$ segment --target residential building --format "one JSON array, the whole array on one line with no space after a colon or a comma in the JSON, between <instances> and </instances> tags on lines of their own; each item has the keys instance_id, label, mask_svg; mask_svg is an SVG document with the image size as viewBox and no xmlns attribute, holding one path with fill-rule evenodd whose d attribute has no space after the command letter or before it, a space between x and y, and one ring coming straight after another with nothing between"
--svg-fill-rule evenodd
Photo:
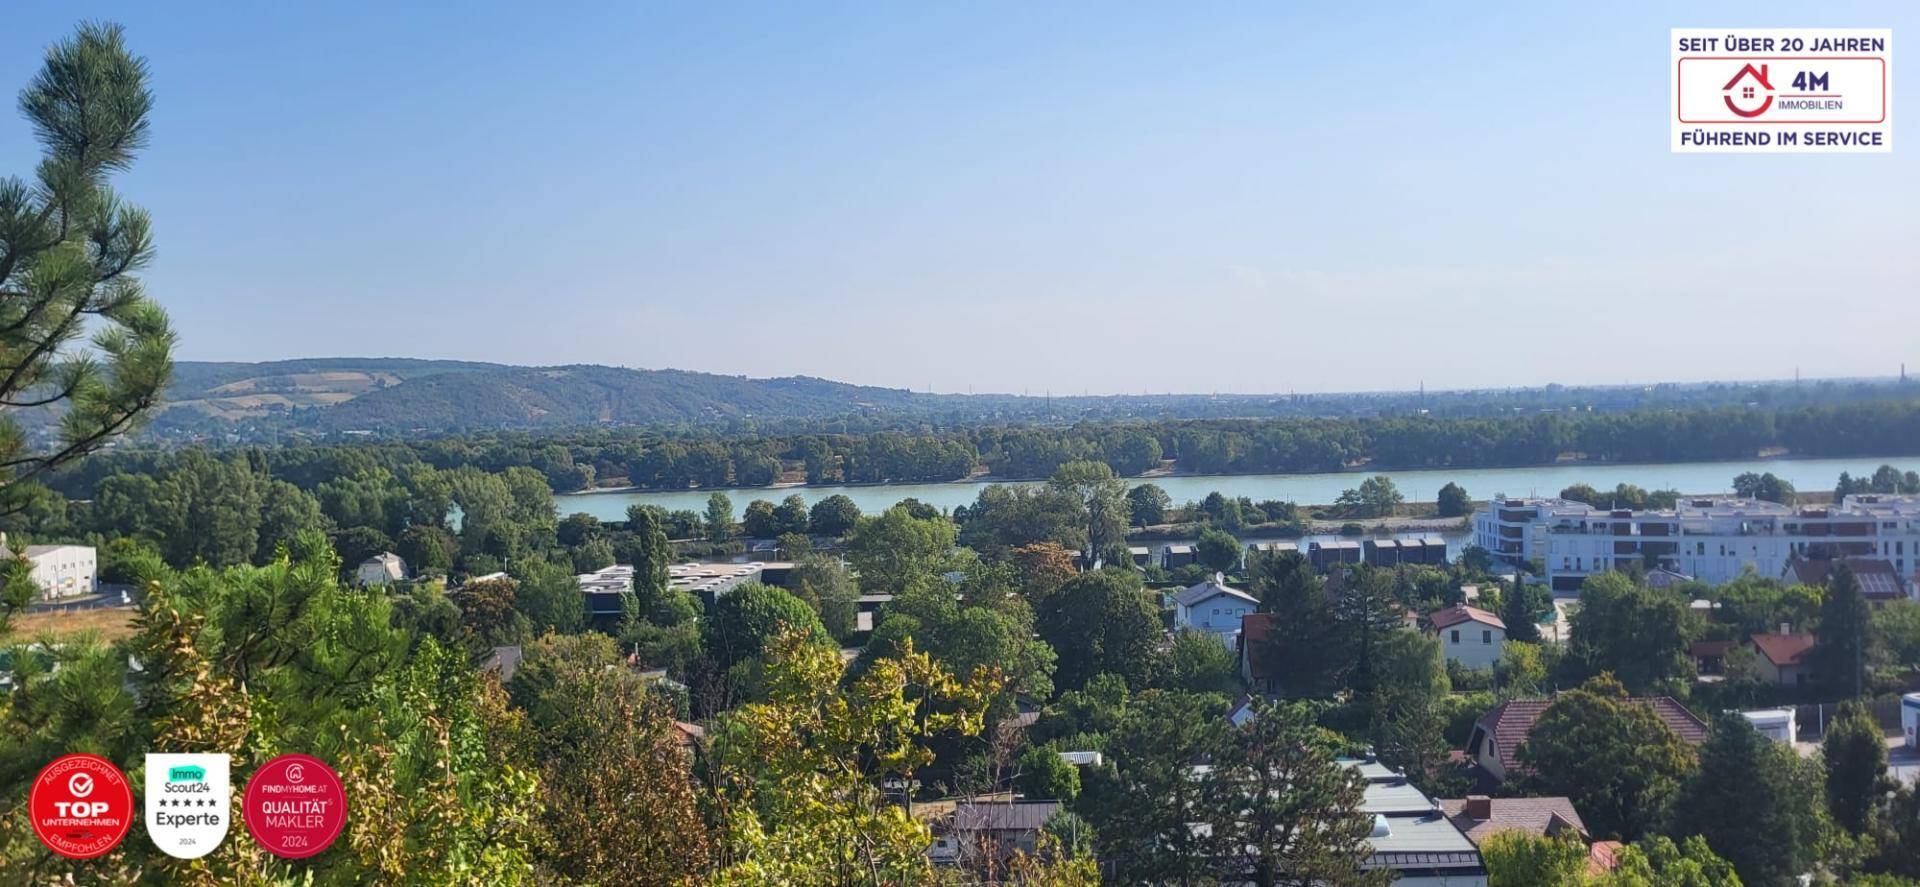
<instances>
[{"instance_id":1,"label":"residential building","mask_svg":"<svg viewBox=\"0 0 1920 887\"><path fill-rule=\"evenodd\" d=\"M1284 541L1272 541L1268 542L1254 542L1246 545L1246 555L1266 554L1275 555L1286 553L1299 553L1299 547L1297 543Z\"/></svg>"},{"instance_id":2,"label":"residential building","mask_svg":"<svg viewBox=\"0 0 1920 887\"><path fill-rule=\"evenodd\" d=\"M1147 546L1129 546L1127 550L1132 565L1138 568L1144 568L1152 563L1152 549Z\"/></svg>"},{"instance_id":3,"label":"residential building","mask_svg":"<svg viewBox=\"0 0 1920 887\"><path fill-rule=\"evenodd\" d=\"M1751 635L1750 640L1756 654L1756 661L1763 681L1780 686L1797 686L1809 682L1814 675L1804 657L1816 646L1816 636L1808 633L1792 633L1789 626L1783 625L1779 633Z\"/></svg>"},{"instance_id":4,"label":"residential building","mask_svg":"<svg viewBox=\"0 0 1920 887\"><path fill-rule=\"evenodd\" d=\"M1830 578L1834 567L1840 563L1846 564L1853 573L1863 596L1872 608L1879 609L1892 600L1909 599L1913 583L1903 579L1893 562L1877 557L1850 556L1842 559L1798 559L1790 561L1781 577L1792 583L1824 586Z\"/></svg>"},{"instance_id":5,"label":"residential building","mask_svg":"<svg viewBox=\"0 0 1920 887\"><path fill-rule=\"evenodd\" d=\"M1309 542L1308 559L1316 570L1327 572L1342 564L1358 564L1361 560L1362 551L1360 542L1351 540L1337 540L1326 542Z\"/></svg>"},{"instance_id":6,"label":"residential building","mask_svg":"<svg viewBox=\"0 0 1920 887\"><path fill-rule=\"evenodd\" d=\"M1033 854L1047 820L1062 809L1061 803L1053 800L1004 802L964 801L957 803L949 817L943 817L934 824L935 841L928 851L929 858L937 864L957 864L970 859L1006 861L1016 853Z\"/></svg>"},{"instance_id":7,"label":"residential building","mask_svg":"<svg viewBox=\"0 0 1920 887\"><path fill-rule=\"evenodd\" d=\"M1405 776L1370 758L1341 760L1367 779L1361 809L1375 820L1367 839L1372 855L1361 865L1368 869L1390 869L1395 873L1395 884L1405 887L1483 887L1488 883L1484 863L1477 846L1437 803L1411 784Z\"/></svg>"},{"instance_id":8,"label":"residential building","mask_svg":"<svg viewBox=\"0 0 1920 887\"><path fill-rule=\"evenodd\" d=\"M1161 565L1165 569L1171 570L1197 563L1197 556L1194 545L1188 544L1169 544L1162 549Z\"/></svg>"},{"instance_id":9,"label":"residential building","mask_svg":"<svg viewBox=\"0 0 1920 887\"><path fill-rule=\"evenodd\" d=\"M1535 836L1552 837L1571 832L1586 841L1587 832L1570 799L1563 797L1490 797L1486 795L1470 795L1463 799L1442 799L1437 802L1441 811L1478 847L1491 835L1506 831L1521 831Z\"/></svg>"},{"instance_id":10,"label":"residential building","mask_svg":"<svg viewBox=\"0 0 1920 887\"><path fill-rule=\"evenodd\" d=\"M1464 604L1457 604L1431 613L1425 619L1429 631L1437 636L1447 659L1469 668L1490 669L1501 660L1507 628L1500 618L1489 612Z\"/></svg>"},{"instance_id":11,"label":"residential building","mask_svg":"<svg viewBox=\"0 0 1920 887\"><path fill-rule=\"evenodd\" d=\"M1859 557L1887 561L1904 594L1920 564L1920 497L1856 494L1831 507L1791 507L1764 501L1723 498L1686 498L1670 509L1645 510L1605 509L1558 499L1509 499L1498 496L1473 516L1475 543L1487 548L1497 559L1516 564L1538 562L1556 593L1575 593L1587 576L1632 564L1664 569L1711 584L1720 584L1751 570L1763 576L1783 576L1792 561Z\"/></svg>"},{"instance_id":12,"label":"residential building","mask_svg":"<svg viewBox=\"0 0 1920 887\"><path fill-rule=\"evenodd\" d=\"M96 549L92 546L72 545L30 545L21 555L31 563L30 579L39 589L41 598L48 600L96 593L98 589Z\"/></svg>"},{"instance_id":13,"label":"residential building","mask_svg":"<svg viewBox=\"0 0 1920 887\"><path fill-rule=\"evenodd\" d=\"M1175 608L1175 628L1204 632L1232 649L1239 634L1243 617L1254 612L1258 606L1258 600L1251 595L1226 585L1221 574L1216 573L1212 578L1176 593L1173 597Z\"/></svg>"},{"instance_id":14,"label":"residential building","mask_svg":"<svg viewBox=\"0 0 1920 887\"><path fill-rule=\"evenodd\" d=\"M1477 720L1464 753L1492 783L1503 782L1522 770L1516 754L1537 721L1551 703L1551 699L1519 699L1501 703ZM1682 740L1695 745L1703 744L1708 734L1707 723L1671 697L1635 697L1630 701L1648 706Z\"/></svg>"},{"instance_id":15,"label":"residential building","mask_svg":"<svg viewBox=\"0 0 1920 887\"><path fill-rule=\"evenodd\" d=\"M356 567L355 577L360 584L368 586L383 586L403 581L407 578L407 569L404 560L392 552L382 552L363 561Z\"/></svg>"},{"instance_id":16,"label":"residential building","mask_svg":"<svg viewBox=\"0 0 1920 887\"><path fill-rule=\"evenodd\" d=\"M1401 543L1395 538L1375 539L1369 538L1362 543L1363 559L1365 563L1376 566L1398 566L1401 562Z\"/></svg>"},{"instance_id":17,"label":"residential building","mask_svg":"<svg viewBox=\"0 0 1920 887\"><path fill-rule=\"evenodd\" d=\"M668 566L668 588L682 590L701 598L703 605L712 606L721 595L748 581L783 587L794 565L789 562L712 563L692 562ZM623 596L634 591L635 568L631 565L617 564L593 572L576 575L576 582L584 596L589 618L604 624L622 617Z\"/></svg>"}]
</instances>

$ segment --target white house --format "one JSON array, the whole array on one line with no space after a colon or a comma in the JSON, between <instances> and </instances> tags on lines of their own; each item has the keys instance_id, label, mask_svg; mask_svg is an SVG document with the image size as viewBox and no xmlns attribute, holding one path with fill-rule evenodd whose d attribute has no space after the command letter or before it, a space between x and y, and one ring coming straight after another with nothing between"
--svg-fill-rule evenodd
<instances>
[{"instance_id":1,"label":"white house","mask_svg":"<svg viewBox=\"0 0 1920 887\"><path fill-rule=\"evenodd\" d=\"M1426 619L1431 631L1438 635L1446 659L1473 668L1492 668L1501 658L1506 632L1504 622L1492 613L1463 604L1457 604L1430 614Z\"/></svg>"},{"instance_id":2,"label":"white house","mask_svg":"<svg viewBox=\"0 0 1920 887\"><path fill-rule=\"evenodd\" d=\"M391 552L383 552L362 562L356 569L356 578L361 584L371 586L382 586L405 580L407 576L406 565L399 556Z\"/></svg>"},{"instance_id":3,"label":"white house","mask_svg":"<svg viewBox=\"0 0 1920 887\"><path fill-rule=\"evenodd\" d=\"M23 555L31 564L31 579L39 587L43 599L53 599L94 593L97 589L97 557L95 547L80 545L33 545L26 548Z\"/></svg>"},{"instance_id":4,"label":"white house","mask_svg":"<svg viewBox=\"0 0 1920 887\"><path fill-rule=\"evenodd\" d=\"M1256 611L1259 601L1248 593L1224 585L1222 576L1216 573L1213 578L1174 594L1176 628L1205 632L1232 649L1240 630L1242 617Z\"/></svg>"}]
</instances>

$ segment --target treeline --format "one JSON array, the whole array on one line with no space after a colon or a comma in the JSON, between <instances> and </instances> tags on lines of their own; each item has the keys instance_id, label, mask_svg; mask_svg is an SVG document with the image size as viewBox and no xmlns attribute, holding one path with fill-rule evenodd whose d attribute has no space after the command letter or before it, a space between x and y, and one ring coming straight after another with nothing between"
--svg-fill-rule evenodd
<instances>
[{"instance_id":1,"label":"treeline","mask_svg":"<svg viewBox=\"0 0 1920 887\"><path fill-rule=\"evenodd\" d=\"M1567 454L1604 462L1663 462L1748 458L1773 449L1804 456L1908 455L1920 453L1920 401L1888 401L1777 408L1746 407L1619 413L1567 413L1498 418L1400 417L1364 419L1310 418L1089 423L1069 427L1011 426L777 436L712 432L659 433L610 429L565 433L507 432L426 440L297 445L264 451L276 474L307 488L300 478L339 473L340 465L423 463L442 470L471 466L494 474L516 466L538 471L556 493L614 484L660 489L767 486L785 477L816 483L940 482L963 479L980 471L1011 479L1044 478L1069 461L1101 461L1123 476L1138 476L1172 459L1185 471L1208 474L1330 472L1361 464L1398 468L1484 468L1547 464ZM90 498L99 479L114 472L147 470L175 457L157 449L106 454L54 478L50 484L72 498Z\"/></svg>"}]
</instances>

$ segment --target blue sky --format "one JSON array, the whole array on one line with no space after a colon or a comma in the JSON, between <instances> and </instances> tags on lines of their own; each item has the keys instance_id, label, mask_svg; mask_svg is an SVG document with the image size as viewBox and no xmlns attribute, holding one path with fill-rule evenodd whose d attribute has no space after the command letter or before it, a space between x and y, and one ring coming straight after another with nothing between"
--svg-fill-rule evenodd
<instances>
[{"instance_id":1,"label":"blue sky","mask_svg":"<svg viewBox=\"0 0 1920 887\"><path fill-rule=\"evenodd\" d=\"M1913 144L1883 155L1677 156L1667 150L1668 29L1677 26L1893 27L1898 42L1920 16L1914 4L1603 4L1556 9L1431 3L1378 9L996 4L414 4L290 4L24 3L0 30L0 89L18 90L50 43L84 17L120 21L154 70L153 146L118 186L155 215L160 253L146 281L176 320L183 358L249 360L328 355L381 355L682 368L758 376L800 374L935 391L1311 391L1710 379L1893 374L1904 359L1920 373L1920 215ZM17 113L0 122L0 174L29 174L37 149Z\"/></svg>"}]
</instances>

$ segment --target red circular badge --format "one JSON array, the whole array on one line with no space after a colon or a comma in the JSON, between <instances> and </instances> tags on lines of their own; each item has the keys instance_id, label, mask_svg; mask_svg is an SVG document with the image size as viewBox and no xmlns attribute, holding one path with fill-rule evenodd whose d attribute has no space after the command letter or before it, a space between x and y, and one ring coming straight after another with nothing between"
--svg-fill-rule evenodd
<instances>
[{"instance_id":1,"label":"red circular badge","mask_svg":"<svg viewBox=\"0 0 1920 887\"><path fill-rule=\"evenodd\" d=\"M128 834L134 815L134 803L129 782L111 762L91 754L66 754L43 767L30 789L29 806L32 828L40 840L57 854L77 860L93 859L109 852Z\"/></svg>"},{"instance_id":2,"label":"red circular badge","mask_svg":"<svg viewBox=\"0 0 1920 887\"><path fill-rule=\"evenodd\" d=\"M323 852L342 832L346 819L346 803L343 786L336 774L317 758L302 754L286 754L269 761L254 772L244 794L243 812L247 827L258 843L272 854L289 859L302 859Z\"/></svg>"}]
</instances>

